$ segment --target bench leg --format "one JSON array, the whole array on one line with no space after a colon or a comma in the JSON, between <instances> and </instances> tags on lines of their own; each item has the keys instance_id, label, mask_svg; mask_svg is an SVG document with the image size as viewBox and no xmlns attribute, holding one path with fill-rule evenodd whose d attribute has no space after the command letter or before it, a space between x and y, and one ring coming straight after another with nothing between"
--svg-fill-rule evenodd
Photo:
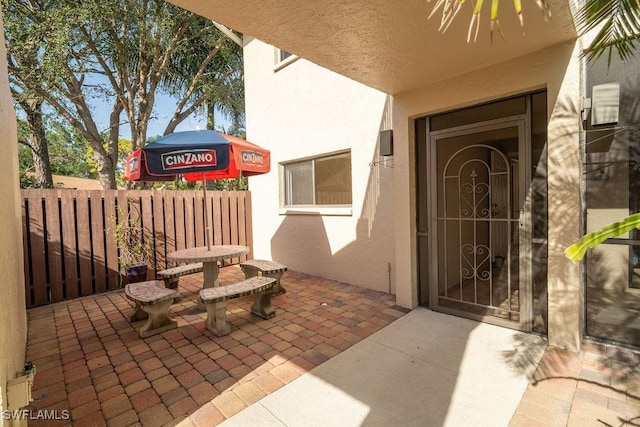
<instances>
[{"instance_id":1,"label":"bench leg","mask_svg":"<svg viewBox=\"0 0 640 427\"><path fill-rule=\"evenodd\" d=\"M145 325L142 326L139 332L142 339L152 335L172 329L177 328L177 322L168 316L168 311L170 306L174 301L170 299L155 304L142 306L142 308L148 315L148 319Z\"/></svg>"},{"instance_id":2,"label":"bench leg","mask_svg":"<svg viewBox=\"0 0 640 427\"><path fill-rule=\"evenodd\" d=\"M267 273L263 276L268 277L276 279L276 282L273 288L273 291L272 296L277 296L286 293L286 289L282 287L280 282L283 274L283 272L277 272L275 273Z\"/></svg>"},{"instance_id":3,"label":"bench leg","mask_svg":"<svg viewBox=\"0 0 640 427\"><path fill-rule=\"evenodd\" d=\"M166 288L171 289L176 291L176 297L174 298L174 302L177 303L181 301L182 299L181 295L178 288L179 278L180 277L174 277L176 278L163 279L165 287Z\"/></svg>"},{"instance_id":4,"label":"bench leg","mask_svg":"<svg viewBox=\"0 0 640 427\"><path fill-rule=\"evenodd\" d=\"M250 311L255 315L264 319L269 319L275 316L275 311L271 303L272 290L270 288L268 291L256 293L253 305Z\"/></svg>"},{"instance_id":5,"label":"bench leg","mask_svg":"<svg viewBox=\"0 0 640 427\"><path fill-rule=\"evenodd\" d=\"M252 267L248 266L242 266L241 269L242 271L245 275L245 279L250 279L248 278L254 277L258 275L258 270Z\"/></svg>"},{"instance_id":6,"label":"bench leg","mask_svg":"<svg viewBox=\"0 0 640 427\"><path fill-rule=\"evenodd\" d=\"M205 323L206 328L215 335L219 337L229 334L231 331L230 325L226 321L226 314L227 302L222 302L218 303L210 303L206 304L207 316Z\"/></svg>"},{"instance_id":7,"label":"bench leg","mask_svg":"<svg viewBox=\"0 0 640 427\"><path fill-rule=\"evenodd\" d=\"M140 320L144 320L148 318L148 314L141 307L139 303L136 303L135 306L134 312L130 315L128 319L130 323L132 323Z\"/></svg>"}]
</instances>

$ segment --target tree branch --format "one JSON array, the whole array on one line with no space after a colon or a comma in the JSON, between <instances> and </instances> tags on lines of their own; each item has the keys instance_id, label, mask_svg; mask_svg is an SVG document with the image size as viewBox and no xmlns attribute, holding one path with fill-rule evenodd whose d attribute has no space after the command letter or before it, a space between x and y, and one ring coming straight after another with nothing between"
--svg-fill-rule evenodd
<instances>
[{"instance_id":1,"label":"tree branch","mask_svg":"<svg viewBox=\"0 0 640 427\"><path fill-rule=\"evenodd\" d=\"M203 104L207 97L205 94L204 94L199 97L185 110L181 112L176 110L172 118L167 126L164 131L163 135L167 135L174 132L177 126Z\"/></svg>"},{"instance_id":2,"label":"tree branch","mask_svg":"<svg viewBox=\"0 0 640 427\"><path fill-rule=\"evenodd\" d=\"M205 70L208 65L219 51L221 47L216 46L207 56L203 61L200 66L197 72L193 78L187 90L181 99L176 107L176 113L180 113L192 95L201 79L204 74ZM174 118L176 115L174 113Z\"/></svg>"}]
</instances>

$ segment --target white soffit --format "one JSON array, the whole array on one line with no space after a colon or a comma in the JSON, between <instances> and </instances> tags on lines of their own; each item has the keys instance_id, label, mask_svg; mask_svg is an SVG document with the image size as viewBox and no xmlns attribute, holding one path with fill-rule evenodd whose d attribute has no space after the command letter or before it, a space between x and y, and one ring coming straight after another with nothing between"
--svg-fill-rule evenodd
<instances>
[{"instance_id":1,"label":"white soffit","mask_svg":"<svg viewBox=\"0 0 640 427\"><path fill-rule=\"evenodd\" d=\"M386 0L327 0L323 1L269 0L254 1L244 0L170 0L170 2L220 23L230 28L278 47L369 86L390 94L394 94L460 75L574 39L576 35L569 0L549 0L553 17L546 23L542 13L533 0L523 1L524 35L511 0L500 1L499 21L506 40L494 32L494 42L490 41L489 20L491 1L485 1L481 15L479 35L476 42L467 43L466 38L474 2L466 1L454 22L444 35L438 32L439 14L427 20L435 1L417 0L392 1Z\"/></svg>"}]
</instances>

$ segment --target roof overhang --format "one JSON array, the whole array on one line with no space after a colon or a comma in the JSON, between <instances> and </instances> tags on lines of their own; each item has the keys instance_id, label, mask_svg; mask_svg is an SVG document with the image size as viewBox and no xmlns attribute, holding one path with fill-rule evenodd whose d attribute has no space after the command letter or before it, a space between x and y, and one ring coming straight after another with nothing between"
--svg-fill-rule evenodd
<instances>
[{"instance_id":1,"label":"roof overhang","mask_svg":"<svg viewBox=\"0 0 640 427\"><path fill-rule=\"evenodd\" d=\"M499 20L505 40L494 31L492 44L489 27L490 1L486 1L481 14L479 34L476 42L467 43L467 34L471 17L472 1L467 1L454 22L445 34L438 32L439 14L427 20L435 1L415 0L396 1L380 0L328 0L324 1L270 0L253 1L245 0L169 0L173 3L242 33L256 38L307 59L319 65L384 92L394 94L441 81L577 38L571 11L571 0L548 0L553 17L547 22L533 0L523 2L524 34L513 8L513 2L506 0L500 1Z\"/></svg>"}]
</instances>

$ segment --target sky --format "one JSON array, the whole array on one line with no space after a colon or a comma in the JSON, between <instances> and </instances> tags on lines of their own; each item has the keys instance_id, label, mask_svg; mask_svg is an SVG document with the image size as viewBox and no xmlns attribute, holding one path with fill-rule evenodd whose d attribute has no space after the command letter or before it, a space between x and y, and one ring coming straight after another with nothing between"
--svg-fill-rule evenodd
<instances>
[{"instance_id":1,"label":"sky","mask_svg":"<svg viewBox=\"0 0 640 427\"><path fill-rule=\"evenodd\" d=\"M147 138L163 134L165 128L170 119L173 115L177 102L173 97L163 93L157 93L156 95L152 117L149 122L147 134ZM93 104L94 114L94 118L100 131L108 129L109 125L109 117L111 106L105 102L101 102L94 100ZM180 131L206 129L206 118L203 113L197 114L197 113L190 116L177 126L176 131ZM130 127L128 123L121 123L127 120L123 112L121 117L120 134L120 138L131 139ZM216 124L228 128L231 123L217 112L215 118Z\"/></svg>"},{"instance_id":2,"label":"sky","mask_svg":"<svg viewBox=\"0 0 640 427\"><path fill-rule=\"evenodd\" d=\"M154 104L154 109L149 124L147 134L147 138L162 135L166 126L173 114L178 101L174 98L157 88ZM106 100L101 97L87 97L93 112L93 117L100 132L107 130L110 126L109 121L109 117L112 106L113 99ZM202 112L200 113L194 113L177 126L176 131L181 131L206 129L206 118ZM107 77L95 74L86 74L86 84L110 86ZM122 112L120 123L120 138L131 139L130 127L126 115ZM231 123L216 111L215 123L216 121L216 126L221 125L227 129Z\"/></svg>"}]
</instances>

